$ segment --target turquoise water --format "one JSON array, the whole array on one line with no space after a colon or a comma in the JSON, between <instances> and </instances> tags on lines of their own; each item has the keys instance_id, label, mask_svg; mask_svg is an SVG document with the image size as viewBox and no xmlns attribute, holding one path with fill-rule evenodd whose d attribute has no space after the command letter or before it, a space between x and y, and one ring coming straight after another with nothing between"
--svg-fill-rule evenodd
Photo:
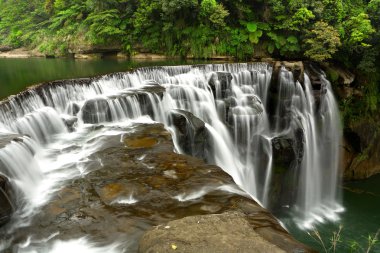
<instances>
[{"instance_id":1,"label":"turquoise water","mask_svg":"<svg viewBox=\"0 0 380 253\"><path fill-rule=\"evenodd\" d=\"M334 231L338 231L341 224L343 227L341 233L341 241L338 245L337 252L366 252L368 247L368 236L374 236L380 228L380 175L376 175L366 180L346 183L342 186L343 190L343 204L346 210L340 216L340 220L334 223L329 223L317 226L316 228L320 233L324 241L327 249L331 245L330 240ZM285 218L281 220L287 225L290 232L299 240L324 253L323 247L309 236L306 231L301 231L291 224L289 219ZM357 251L351 251L350 246L353 242L357 242L361 248ZM380 252L380 243L379 243L369 252Z\"/></svg>"}]
</instances>

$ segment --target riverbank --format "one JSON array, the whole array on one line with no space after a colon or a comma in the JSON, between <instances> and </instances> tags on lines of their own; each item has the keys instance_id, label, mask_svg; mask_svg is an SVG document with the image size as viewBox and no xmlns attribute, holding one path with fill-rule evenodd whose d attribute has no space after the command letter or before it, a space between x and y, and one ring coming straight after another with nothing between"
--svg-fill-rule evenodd
<instances>
[{"instance_id":1,"label":"riverbank","mask_svg":"<svg viewBox=\"0 0 380 253\"><path fill-rule=\"evenodd\" d=\"M85 59L89 60L109 58L124 60L146 61L149 60L158 61L175 60L179 61L184 59L178 56L170 56L162 54L149 53L143 52L136 52L130 55L124 53L119 49L106 50L104 49L92 49L84 50L72 51L68 54L64 55L47 55L42 53L36 49L32 49L22 48L13 49L8 47L2 47L0 50L0 58L10 58L8 59L17 58L58 58L81 59ZM231 56L215 55L206 59L209 61L234 61L234 57ZM193 56L189 56L185 58L188 60L201 60L198 58Z\"/></svg>"}]
</instances>

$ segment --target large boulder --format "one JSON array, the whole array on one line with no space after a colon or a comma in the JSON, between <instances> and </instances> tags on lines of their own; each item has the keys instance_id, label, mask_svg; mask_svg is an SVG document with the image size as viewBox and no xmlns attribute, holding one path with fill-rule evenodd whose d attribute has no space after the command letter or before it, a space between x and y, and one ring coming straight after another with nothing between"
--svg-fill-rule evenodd
<instances>
[{"instance_id":1,"label":"large boulder","mask_svg":"<svg viewBox=\"0 0 380 253\"><path fill-rule=\"evenodd\" d=\"M220 214L203 215L186 217L182 219L172 221L166 224L154 228L145 233L140 240L139 247L139 253L148 252L163 253L175 250L185 253L202 252L206 253L217 252L240 252L285 253L286 251L271 243L263 238L256 232L247 219L244 213L235 211L231 211Z\"/></svg>"},{"instance_id":2,"label":"large boulder","mask_svg":"<svg viewBox=\"0 0 380 253\"><path fill-rule=\"evenodd\" d=\"M195 157L200 158L205 160L207 155L206 150L208 144L207 141L208 137L207 130L203 121L189 112L181 110L172 110L169 117L172 125L177 132L178 142L183 152L187 154Z\"/></svg>"},{"instance_id":3,"label":"large boulder","mask_svg":"<svg viewBox=\"0 0 380 253\"><path fill-rule=\"evenodd\" d=\"M8 222L10 219L13 213L14 209L12 204L11 191L9 180L4 176L0 174L0 226L1 226Z\"/></svg>"}]
</instances>

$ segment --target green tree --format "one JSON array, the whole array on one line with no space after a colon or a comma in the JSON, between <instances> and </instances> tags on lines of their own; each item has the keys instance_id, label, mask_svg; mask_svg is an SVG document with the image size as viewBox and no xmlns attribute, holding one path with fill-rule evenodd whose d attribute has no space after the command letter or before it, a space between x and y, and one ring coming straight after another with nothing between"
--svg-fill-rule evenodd
<instances>
[{"instance_id":1,"label":"green tree","mask_svg":"<svg viewBox=\"0 0 380 253\"><path fill-rule=\"evenodd\" d=\"M312 30L308 31L306 35L306 39L304 41L305 50L304 55L312 60L320 62L327 60L332 58L332 57L337 51L341 45L339 34L333 27L322 21L317 21Z\"/></svg>"}]
</instances>

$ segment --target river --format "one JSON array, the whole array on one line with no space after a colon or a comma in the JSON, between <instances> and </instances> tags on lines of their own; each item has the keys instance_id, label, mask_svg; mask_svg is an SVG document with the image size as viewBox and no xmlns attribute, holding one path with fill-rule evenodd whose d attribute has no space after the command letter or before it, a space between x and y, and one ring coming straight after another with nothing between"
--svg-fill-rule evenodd
<instances>
[{"instance_id":1,"label":"river","mask_svg":"<svg viewBox=\"0 0 380 253\"><path fill-rule=\"evenodd\" d=\"M114 59L98 60L47 59L41 58L32 58L28 59L0 59L0 99L4 99L8 96L16 94L31 85L53 80L95 76L113 72L118 72L127 71L137 67L159 65L174 65L190 63L193 64L202 62L162 61L119 61ZM340 215L340 219L334 223L328 223L320 225L316 228L321 234L325 241L326 247L329 247L329 238L332 236L333 232L338 230L339 225L343 225L342 235L341 239L342 243L337 252L349 252L350 245L353 241L357 241L362 247L366 249L368 235L374 235L380 227L380 215L378 210L380 205L380 176L375 176L370 179L362 181L346 183L342 186L344 194L343 201L345 211ZM286 217L281 217L280 219L293 235L299 240L323 252L323 248L303 231L294 226L290 219ZM372 252L380 252L379 244Z\"/></svg>"}]
</instances>

